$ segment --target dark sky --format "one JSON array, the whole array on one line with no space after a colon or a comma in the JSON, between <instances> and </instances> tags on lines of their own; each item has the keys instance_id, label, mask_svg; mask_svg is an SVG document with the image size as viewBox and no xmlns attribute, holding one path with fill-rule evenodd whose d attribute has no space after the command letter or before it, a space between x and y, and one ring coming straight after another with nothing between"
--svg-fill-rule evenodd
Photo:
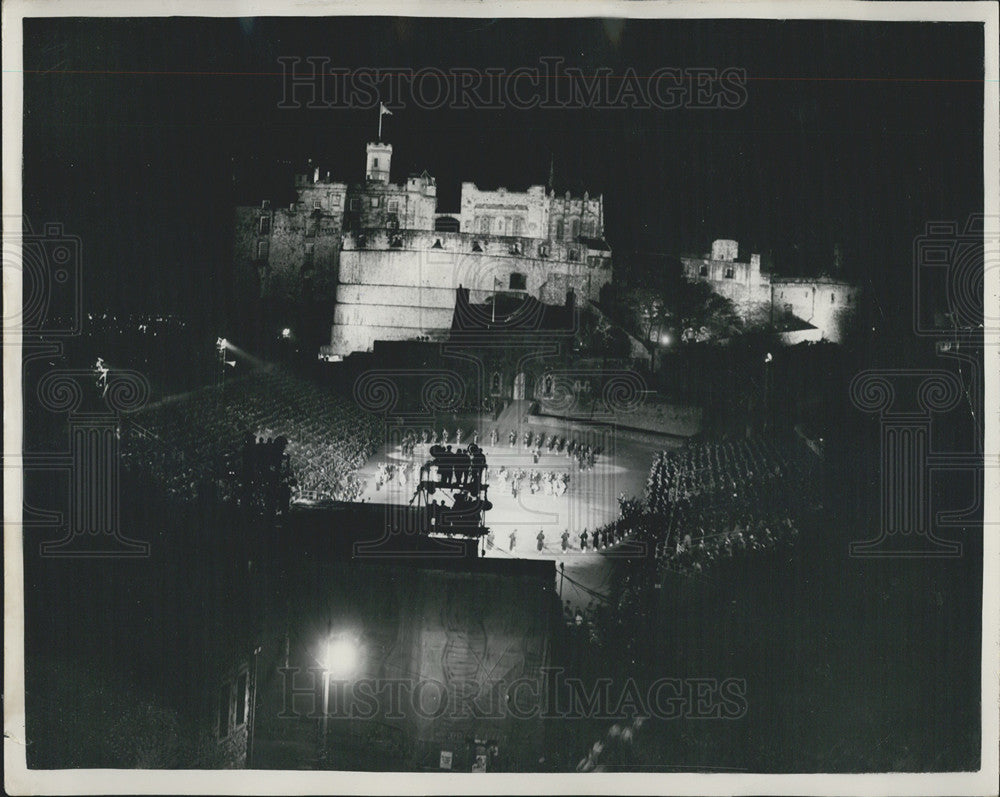
<instances>
[{"instance_id":1,"label":"dark sky","mask_svg":"<svg viewBox=\"0 0 1000 797\"><path fill-rule=\"evenodd\" d=\"M547 181L551 158L557 189L605 193L607 238L617 250L706 251L713 237L740 239L742 254L772 251L778 271L808 273L830 265L834 243L842 249L847 275L869 284L886 301L909 296L913 238L928 220L963 219L982 208L983 33L975 24L704 21L330 19L260 20L29 20L25 22L24 209L35 226L54 220L82 239L86 306L211 315L224 305L232 204L267 195L279 198L293 168L311 157L345 181L362 177L364 142L374 137L377 115L370 109L282 109L281 56L325 56L338 68L537 68L541 57L556 56L590 74L600 67L647 76L660 67L743 67L749 78L745 105L738 109L419 109L410 104L386 119L385 136L394 146L393 178L425 168L436 176L443 202L454 207L462 180L517 189Z\"/></svg>"}]
</instances>

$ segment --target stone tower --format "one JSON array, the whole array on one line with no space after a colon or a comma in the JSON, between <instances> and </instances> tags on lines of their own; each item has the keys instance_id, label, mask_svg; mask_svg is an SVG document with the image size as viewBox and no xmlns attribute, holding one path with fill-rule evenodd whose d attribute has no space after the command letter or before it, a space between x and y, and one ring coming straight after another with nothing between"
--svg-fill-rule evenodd
<instances>
[{"instance_id":1,"label":"stone tower","mask_svg":"<svg viewBox=\"0 0 1000 797\"><path fill-rule=\"evenodd\" d=\"M391 144L379 142L371 142L367 144L366 180L388 184L390 178L390 167L392 152Z\"/></svg>"}]
</instances>

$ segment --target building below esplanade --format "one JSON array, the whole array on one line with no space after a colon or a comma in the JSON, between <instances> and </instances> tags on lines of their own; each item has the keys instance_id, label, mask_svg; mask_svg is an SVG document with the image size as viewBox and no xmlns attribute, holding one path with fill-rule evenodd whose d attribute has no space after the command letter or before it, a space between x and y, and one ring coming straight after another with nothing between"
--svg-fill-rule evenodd
<instances>
[{"instance_id":1,"label":"building below esplanade","mask_svg":"<svg viewBox=\"0 0 1000 797\"><path fill-rule=\"evenodd\" d=\"M698 257L681 257L684 273L688 280L705 282L716 293L730 300L739 316L749 324L766 325L783 332L782 337L789 343L824 340L840 343L857 315L861 292L858 286L830 276L814 277L779 276L762 270L760 254L751 254L748 261L738 261L739 247L738 241L721 239L713 241L711 252Z\"/></svg>"},{"instance_id":2,"label":"building below esplanade","mask_svg":"<svg viewBox=\"0 0 1000 797\"><path fill-rule=\"evenodd\" d=\"M545 304L562 305L598 299L601 288L611 280L611 251L604 239L603 197L560 195L538 184L524 191L482 190L472 183L462 183L459 213L438 211L436 181L427 173L412 175L403 183L391 183L392 144L375 142L367 144L365 180L356 184L332 181L328 172L322 178L318 169L295 178L297 199L286 208L274 208L266 201L259 206L236 208L235 266L255 270L263 295L300 295L318 280L331 277L336 286L336 301L329 345L322 347L320 357L337 360L355 352L371 351L376 340L444 339L451 330L457 288L467 288L471 302L491 302L497 297L530 296Z\"/></svg>"}]
</instances>

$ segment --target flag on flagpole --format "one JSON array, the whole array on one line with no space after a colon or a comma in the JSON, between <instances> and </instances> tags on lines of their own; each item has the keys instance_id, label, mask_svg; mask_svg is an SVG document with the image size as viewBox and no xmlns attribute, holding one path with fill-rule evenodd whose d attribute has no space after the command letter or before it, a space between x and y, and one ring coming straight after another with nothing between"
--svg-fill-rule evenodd
<instances>
[{"instance_id":1,"label":"flag on flagpole","mask_svg":"<svg viewBox=\"0 0 1000 797\"><path fill-rule=\"evenodd\" d=\"M382 120L384 115L393 115L391 111L380 101L379 115L378 136L379 141L381 141L382 124Z\"/></svg>"}]
</instances>

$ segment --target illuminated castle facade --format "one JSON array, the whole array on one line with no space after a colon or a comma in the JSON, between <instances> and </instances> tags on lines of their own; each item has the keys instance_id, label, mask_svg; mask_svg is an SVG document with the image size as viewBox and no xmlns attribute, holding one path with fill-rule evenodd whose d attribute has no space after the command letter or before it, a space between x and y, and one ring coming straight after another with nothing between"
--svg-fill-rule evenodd
<instances>
[{"instance_id":1,"label":"illuminated castle facade","mask_svg":"<svg viewBox=\"0 0 1000 797\"><path fill-rule=\"evenodd\" d=\"M705 282L718 294L730 300L738 314L749 324L765 324L783 331L783 338L790 343L825 340L840 343L857 316L861 293L859 286L831 277L781 277L762 270L760 254L751 254L747 261L738 260L739 246L737 241L720 239L713 242L711 252L699 257L681 257L685 276L688 280Z\"/></svg>"},{"instance_id":2,"label":"illuminated castle facade","mask_svg":"<svg viewBox=\"0 0 1000 797\"><path fill-rule=\"evenodd\" d=\"M489 302L499 295L529 295L548 305L597 299L602 287L611 280L611 252L604 240L603 197L559 195L538 184L524 191L482 190L472 183L462 183L459 213L438 212L436 182L430 174L410 175L403 184L391 182L392 144L375 142L367 144L365 181L351 185L321 176L319 170L296 177L297 200L287 208L241 207L236 211L235 265L256 270L263 295L285 292L291 295L309 290L309 283L332 278L337 288L329 343L319 353L323 359L340 359L354 352L371 351L375 341L445 338L451 329L457 287L468 288L471 302Z\"/></svg>"}]
</instances>

